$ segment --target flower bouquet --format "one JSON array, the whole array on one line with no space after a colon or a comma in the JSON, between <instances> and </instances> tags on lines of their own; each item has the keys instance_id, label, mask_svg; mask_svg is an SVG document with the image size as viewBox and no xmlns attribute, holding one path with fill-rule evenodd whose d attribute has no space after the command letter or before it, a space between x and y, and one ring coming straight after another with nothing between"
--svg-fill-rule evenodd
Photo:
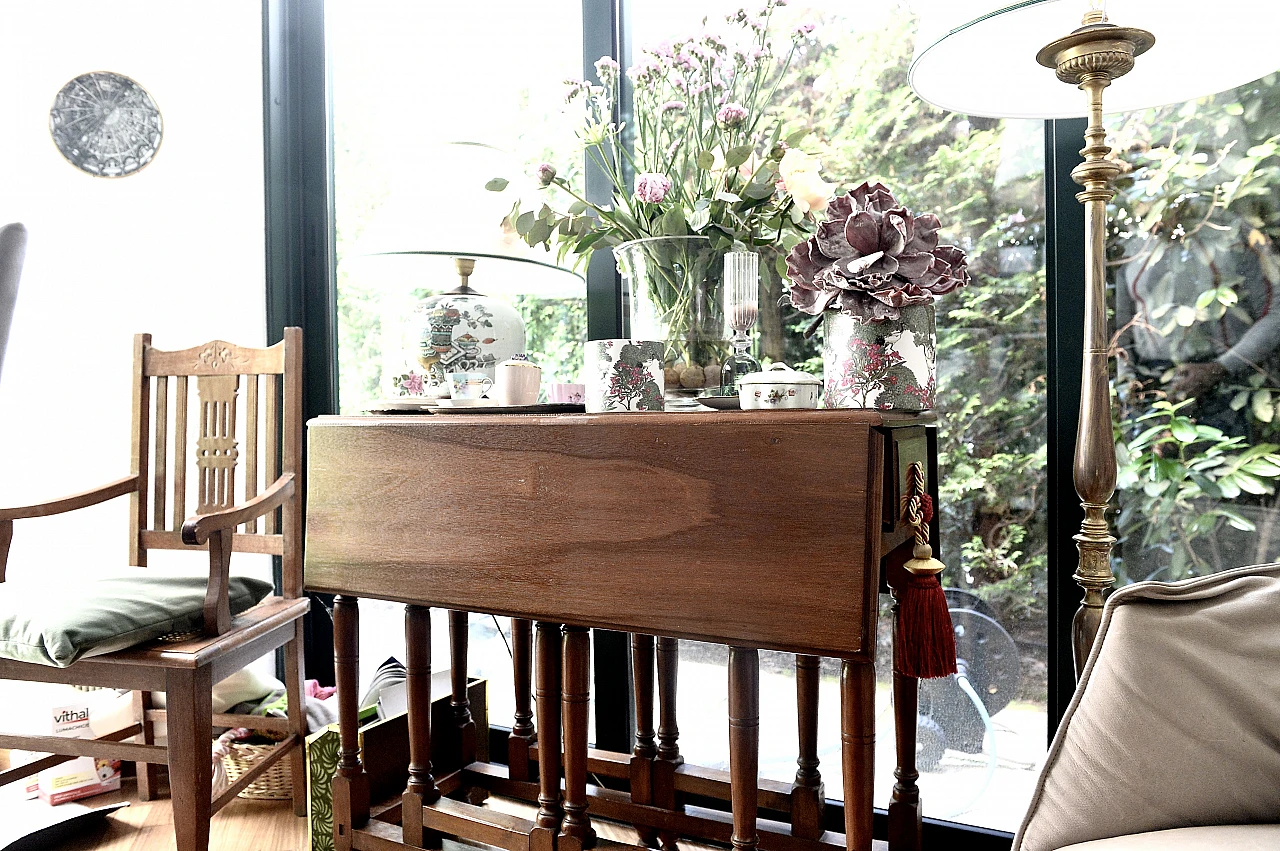
<instances>
[{"instance_id":1,"label":"flower bouquet","mask_svg":"<svg viewBox=\"0 0 1280 851\"><path fill-rule=\"evenodd\" d=\"M817 214L826 208L832 187L819 177L819 162L797 148L804 131L784 135L784 127L767 119L767 109L794 56L810 38L811 24L795 28L785 57L776 55L770 31L775 11L786 0L769 0L757 15L741 10L727 18L731 31L725 36L709 33L648 49L627 73L634 95L633 124L626 128L617 118L619 91L624 82L617 63L606 57L595 63L599 84L570 80L567 101L583 108L584 122L580 135L590 164L610 181L610 201L590 197L546 163L536 170L539 185L558 188L574 201L561 211L546 202L537 211L516 205L503 224L530 245L555 246L561 260L570 254L585 263L596 248L611 247L629 289L631 337L665 341L665 390L694 394L719 383L719 367L727 350L720 286L724 254L732 250L757 251L778 259L815 231ZM508 182L495 178L488 187L501 192Z\"/></svg>"},{"instance_id":2,"label":"flower bouquet","mask_svg":"<svg viewBox=\"0 0 1280 851\"><path fill-rule=\"evenodd\" d=\"M826 407L887 408L918 410L932 408L936 384L936 343L932 301L970 282L965 253L956 246L939 245L940 220L933 214L916 215L900 204L884 185L865 183L831 202L815 235L793 249L787 259L788 280L785 284L790 303L800 311L817 317L805 333L812 334L820 322L824 327L824 400Z\"/></svg>"}]
</instances>

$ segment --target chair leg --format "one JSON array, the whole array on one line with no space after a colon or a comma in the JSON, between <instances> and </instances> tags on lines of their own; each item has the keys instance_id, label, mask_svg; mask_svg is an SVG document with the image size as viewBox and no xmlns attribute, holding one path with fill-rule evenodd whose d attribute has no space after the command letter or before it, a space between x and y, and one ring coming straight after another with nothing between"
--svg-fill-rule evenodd
<instances>
[{"instance_id":1,"label":"chair leg","mask_svg":"<svg viewBox=\"0 0 1280 851\"><path fill-rule=\"evenodd\" d=\"M306 697L303 678L303 619L295 620L295 638L285 645L285 672L289 721L291 730L298 738L298 746L288 755L291 763L293 808L296 816L303 817L307 816L307 784L305 743L307 731Z\"/></svg>"},{"instance_id":2,"label":"chair leg","mask_svg":"<svg viewBox=\"0 0 1280 851\"><path fill-rule=\"evenodd\" d=\"M158 798L158 766L150 763L138 762L136 766L137 778L137 790L140 801L148 802ZM133 695L134 713L136 719L142 728L141 743L150 745L155 743L154 724L146 719L146 712L153 708L151 692L135 691Z\"/></svg>"},{"instance_id":3,"label":"chair leg","mask_svg":"<svg viewBox=\"0 0 1280 851\"><path fill-rule=\"evenodd\" d=\"M212 710L210 669L206 667L193 670L171 670L167 677L168 758L173 816L177 851L208 851L210 830L212 775L211 748Z\"/></svg>"}]
</instances>

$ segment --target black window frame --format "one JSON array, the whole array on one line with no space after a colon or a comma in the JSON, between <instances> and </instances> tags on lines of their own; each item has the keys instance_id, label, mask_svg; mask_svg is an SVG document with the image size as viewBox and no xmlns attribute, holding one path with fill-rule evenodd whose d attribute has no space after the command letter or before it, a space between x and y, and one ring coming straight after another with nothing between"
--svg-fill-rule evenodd
<instances>
[{"instance_id":1,"label":"black window frame","mask_svg":"<svg viewBox=\"0 0 1280 851\"><path fill-rule=\"evenodd\" d=\"M300 325L304 331L304 418L338 412L337 304L330 78L324 26L324 0L263 0L264 152L268 340L279 341L287 325ZM1050 741L1074 690L1069 626L1081 595L1071 576L1077 557L1072 536L1082 517L1072 481L1083 338L1084 218L1069 171L1079 160L1085 121L1074 119L1045 122L1047 336L1048 370L1048 489L1054 510L1049 512L1049 736ZM632 722L629 649L625 634L597 630L594 642L598 745L615 750L630 750ZM628 0L583 0L583 76L592 76L594 60L606 54L629 66ZM589 338L617 337L624 328L620 282L609 256L595 256L587 274ZM331 599L313 594L306 639L306 676L333 683ZM1009 849L1013 834L925 817L925 841L962 849ZM826 812L830 830L843 830L842 802L829 799ZM608 194L603 175L588 170L588 193L598 198ZM505 729L495 724L495 757L505 753ZM883 839L886 827L884 810L876 810L876 834ZM627 97L617 106L620 121L631 112Z\"/></svg>"}]
</instances>

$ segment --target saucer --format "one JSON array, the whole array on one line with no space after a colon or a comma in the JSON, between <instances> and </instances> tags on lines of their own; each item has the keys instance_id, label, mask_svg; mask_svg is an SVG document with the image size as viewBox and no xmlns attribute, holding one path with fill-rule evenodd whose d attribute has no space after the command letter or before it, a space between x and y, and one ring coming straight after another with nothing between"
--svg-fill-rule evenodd
<instances>
[{"instance_id":1,"label":"saucer","mask_svg":"<svg viewBox=\"0 0 1280 851\"><path fill-rule=\"evenodd\" d=\"M397 397L399 398L382 399L370 404L368 410L373 411L401 411L420 412L425 411L427 406L439 404L439 400L422 397Z\"/></svg>"},{"instance_id":2,"label":"saucer","mask_svg":"<svg viewBox=\"0 0 1280 851\"><path fill-rule=\"evenodd\" d=\"M473 407L484 407L496 405L496 400L485 398L471 399L443 398L428 404L434 407L450 408Z\"/></svg>"},{"instance_id":3,"label":"saucer","mask_svg":"<svg viewBox=\"0 0 1280 851\"><path fill-rule=\"evenodd\" d=\"M707 396L699 397L695 400L701 405L718 410L741 410L740 398L737 394L728 396Z\"/></svg>"}]
</instances>

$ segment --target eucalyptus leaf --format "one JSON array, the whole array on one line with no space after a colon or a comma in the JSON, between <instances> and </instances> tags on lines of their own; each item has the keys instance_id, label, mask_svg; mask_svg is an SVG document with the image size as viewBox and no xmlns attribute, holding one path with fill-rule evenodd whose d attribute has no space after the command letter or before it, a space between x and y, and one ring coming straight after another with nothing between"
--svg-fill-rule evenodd
<instances>
[{"instance_id":1,"label":"eucalyptus leaf","mask_svg":"<svg viewBox=\"0 0 1280 851\"><path fill-rule=\"evenodd\" d=\"M579 216L584 214L589 208L587 204L580 200L576 200L568 207L568 212L572 215Z\"/></svg>"},{"instance_id":2,"label":"eucalyptus leaf","mask_svg":"<svg viewBox=\"0 0 1280 851\"><path fill-rule=\"evenodd\" d=\"M800 129L788 135L785 140L786 144L790 147L794 147L797 145L807 136L809 131L806 129Z\"/></svg>"},{"instance_id":3,"label":"eucalyptus leaf","mask_svg":"<svg viewBox=\"0 0 1280 851\"><path fill-rule=\"evenodd\" d=\"M682 207L678 204L673 206L663 214L658 226L662 234L666 236L683 236L688 234L688 228Z\"/></svg>"},{"instance_id":4,"label":"eucalyptus leaf","mask_svg":"<svg viewBox=\"0 0 1280 851\"><path fill-rule=\"evenodd\" d=\"M703 170L709 170L714 167L715 160L715 156L713 152L708 150L702 150L697 155L695 161L697 167Z\"/></svg>"},{"instance_id":5,"label":"eucalyptus leaf","mask_svg":"<svg viewBox=\"0 0 1280 851\"><path fill-rule=\"evenodd\" d=\"M509 184L509 180L502 178L494 178L486 182L484 189L495 192L501 192L505 190Z\"/></svg>"},{"instance_id":6,"label":"eucalyptus leaf","mask_svg":"<svg viewBox=\"0 0 1280 851\"><path fill-rule=\"evenodd\" d=\"M537 219L530 229L526 239L531 245L548 242L553 232L553 223L545 219Z\"/></svg>"},{"instance_id":7,"label":"eucalyptus leaf","mask_svg":"<svg viewBox=\"0 0 1280 851\"><path fill-rule=\"evenodd\" d=\"M527 235L536 220L535 214L531 211L526 211L517 218L516 223L516 228L517 234L523 237Z\"/></svg>"},{"instance_id":8,"label":"eucalyptus leaf","mask_svg":"<svg viewBox=\"0 0 1280 851\"><path fill-rule=\"evenodd\" d=\"M725 168L736 168L747 162L753 151L752 145L741 145L728 150L725 155Z\"/></svg>"},{"instance_id":9,"label":"eucalyptus leaf","mask_svg":"<svg viewBox=\"0 0 1280 851\"><path fill-rule=\"evenodd\" d=\"M688 218L687 223L690 230L694 232L699 232L706 227L710 219L710 209L708 204L695 209Z\"/></svg>"}]
</instances>

